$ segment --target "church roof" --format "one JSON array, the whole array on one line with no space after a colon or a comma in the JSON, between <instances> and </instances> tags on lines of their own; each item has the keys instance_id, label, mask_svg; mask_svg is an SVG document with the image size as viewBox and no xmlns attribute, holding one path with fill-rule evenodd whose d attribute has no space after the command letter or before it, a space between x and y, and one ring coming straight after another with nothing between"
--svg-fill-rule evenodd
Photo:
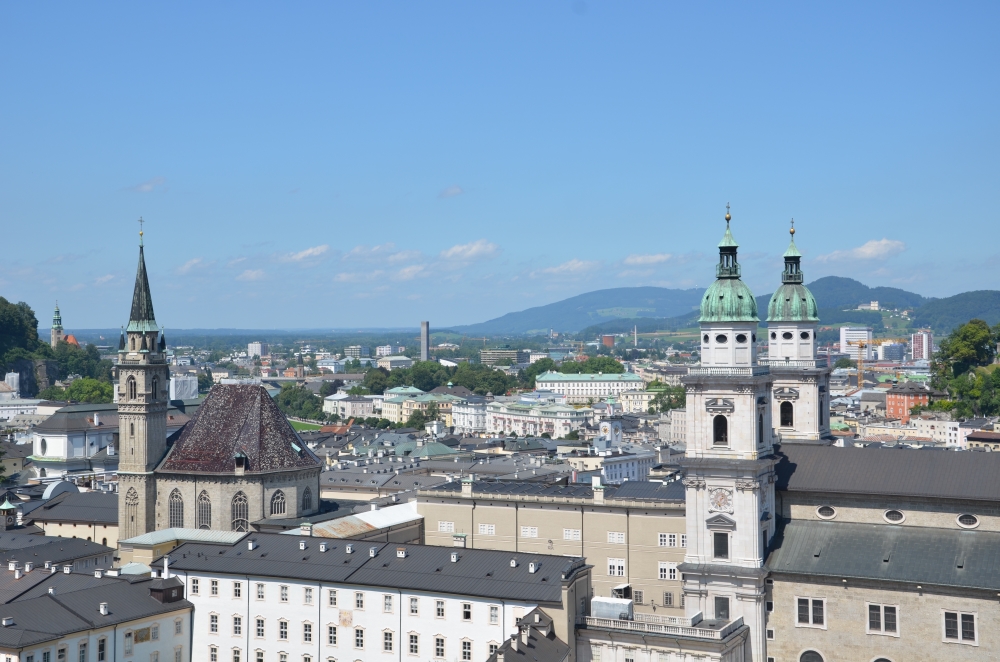
<instances>
[{"instance_id":1,"label":"church roof","mask_svg":"<svg viewBox=\"0 0 1000 662\"><path fill-rule=\"evenodd\" d=\"M144 258L144 248L140 245L138 265L128 330L130 332L147 332L158 331L155 319Z\"/></svg>"},{"instance_id":2,"label":"church roof","mask_svg":"<svg viewBox=\"0 0 1000 662\"><path fill-rule=\"evenodd\" d=\"M321 467L321 461L301 441L269 395L266 389L258 385L216 385L212 389L192 421L185 427L157 471L168 471L235 474L237 453L245 456L245 473L249 474Z\"/></svg>"}]
</instances>

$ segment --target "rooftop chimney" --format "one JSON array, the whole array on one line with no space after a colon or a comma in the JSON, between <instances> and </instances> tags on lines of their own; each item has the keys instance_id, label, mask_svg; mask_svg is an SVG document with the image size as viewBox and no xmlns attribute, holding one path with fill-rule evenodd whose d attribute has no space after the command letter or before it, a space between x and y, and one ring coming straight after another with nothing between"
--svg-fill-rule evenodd
<instances>
[{"instance_id":1,"label":"rooftop chimney","mask_svg":"<svg viewBox=\"0 0 1000 662\"><path fill-rule=\"evenodd\" d=\"M345 548L346 553L349 554L353 553L353 544L347 544Z\"/></svg>"},{"instance_id":2,"label":"rooftop chimney","mask_svg":"<svg viewBox=\"0 0 1000 662\"><path fill-rule=\"evenodd\" d=\"M14 617L4 617L0 620L0 624L4 627L9 627L14 625Z\"/></svg>"},{"instance_id":3,"label":"rooftop chimney","mask_svg":"<svg viewBox=\"0 0 1000 662\"><path fill-rule=\"evenodd\" d=\"M97 578L101 578L102 576L102 570L100 569L96 569L94 572L94 577Z\"/></svg>"},{"instance_id":4,"label":"rooftop chimney","mask_svg":"<svg viewBox=\"0 0 1000 662\"><path fill-rule=\"evenodd\" d=\"M26 562L24 567L25 573L31 572L34 566L34 562Z\"/></svg>"},{"instance_id":5,"label":"rooftop chimney","mask_svg":"<svg viewBox=\"0 0 1000 662\"><path fill-rule=\"evenodd\" d=\"M454 552L452 552L450 556L450 561L455 564L458 560L458 553Z\"/></svg>"},{"instance_id":6,"label":"rooftop chimney","mask_svg":"<svg viewBox=\"0 0 1000 662\"><path fill-rule=\"evenodd\" d=\"M109 614L108 602L101 602L99 605L99 611L101 615L106 616Z\"/></svg>"},{"instance_id":7,"label":"rooftop chimney","mask_svg":"<svg viewBox=\"0 0 1000 662\"><path fill-rule=\"evenodd\" d=\"M65 565L63 569L64 574L71 574L72 572L72 565Z\"/></svg>"},{"instance_id":8,"label":"rooftop chimney","mask_svg":"<svg viewBox=\"0 0 1000 662\"><path fill-rule=\"evenodd\" d=\"M251 540L247 541L247 546L248 550L252 551L255 549L257 545L255 540Z\"/></svg>"},{"instance_id":9,"label":"rooftop chimney","mask_svg":"<svg viewBox=\"0 0 1000 662\"><path fill-rule=\"evenodd\" d=\"M370 547L369 552L370 557L374 558L376 556L377 552L377 548L375 546L371 546L373 547Z\"/></svg>"},{"instance_id":10,"label":"rooftop chimney","mask_svg":"<svg viewBox=\"0 0 1000 662\"><path fill-rule=\"evenodd\" d=\"M48 594L53 595L57 594L56 593L56 589L54 586L50 586L49 588L48 586Z\"/></svg>"},{"instance_id":11,"label":"rooftop chimney","mask_svg":"<svg viewBox=\"0 0 1000 662\"><path fill-rule=\"evenodd\" d=\"M327 550L327 543L324 542L319 544L319 551L325 553Z\"/></svg>"},{"instance_id":12,"label":"rooftop chimney","mask_svg":"<svg viewBox=\"0 0 1000 662\"><path fill-rule=\"evenodd\" d=\"M170 579L169 568L169 555L164 555L163 560L163 571L162 575L163 579Z\"/></svg>"}]
</instances>

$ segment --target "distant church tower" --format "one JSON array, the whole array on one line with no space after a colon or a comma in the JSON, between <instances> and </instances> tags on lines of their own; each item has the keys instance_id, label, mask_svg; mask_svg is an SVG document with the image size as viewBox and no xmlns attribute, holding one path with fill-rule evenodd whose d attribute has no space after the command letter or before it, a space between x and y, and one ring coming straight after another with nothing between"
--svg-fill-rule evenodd
<instances>
[{"instance_id":1,"label":"distant church tower","mask_svg":"<svg viewBox=\"0 0 1000 662\"><path fill-rule=\"evenodd\" d=\"M686 390L687 446L681 464L685 471L687 550L681 569L686 612L692 616L701 612L705 619L734 620L742 617L751 634L740 659L765 662L764 626L765 622L765 553L775 529L774 469L777 459L773 454L771 412L772 377L767 367L757 364L755 348L758 317L754 293L741 281L736 242L729 228L730 215L727 207L725 236L719 246L720 256L716 281L708 288L701 302L702 366L692 367L683 381Z\"/></svg>"},{"instance_id":2,"label":"distant church tower","mask_svg":"<svg viewBox=\"0 0 1000 662\"><path fill-rule=\"evenodd\" d=\"M798 443L827 444L832 441L829 418L829 385L832 368L818 365L815 357L818 308L815 298L803 284L804 278L800 263L801 255L794 242L794 220L790 231L791 241L784 255L784 269L782 275L782 284L773 295L768 306L769 365L774 381L772 414L780 443Z\"/></svg>"},{"instance_id":3,"label":"distant church tower","mask_svg":"<svg viewBox=\"0 0 1000 662\"><path fill-rule=\"evenodd\" d=\"M165 339L155 321L143 251L142 236L140 231L139 260L129 323L119 342L119 360L117 368L119 395L118 403L119 423L119 521L121 540L155 530L156 485L153 471L166 453L166 423L168 376Z\"/></svg>"},{"instance_id":4,"label":"distant church tower","mask_svg":"<svg viewBox=\"0 0 1000 662\"><path fill-rule=\"evenodd\" d=\"M50 343L52 348L55 349L60 341L64 340L64 333L60 311L57 302L56 304L53 319L50 330Z\"/></svg>"}]
</instances>

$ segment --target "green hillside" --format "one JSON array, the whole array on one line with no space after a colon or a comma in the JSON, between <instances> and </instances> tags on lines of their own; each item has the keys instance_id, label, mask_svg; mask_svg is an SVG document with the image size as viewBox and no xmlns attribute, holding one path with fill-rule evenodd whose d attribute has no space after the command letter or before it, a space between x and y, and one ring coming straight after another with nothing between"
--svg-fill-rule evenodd
<instances>
[{"instance_id":1,"label":"green hillside","mask_svg":"<svg viewBox=\"0 0 1000 662\"><path fill-rule=\"evenodd\" d=\"M1000 291L984 290L961 293L950 297L932 300L911 313L912 324L918 328L930 327L938 334L949 332L972 319L982 319L991 326L1000 323Z\"/></svg>"}]
</instances>

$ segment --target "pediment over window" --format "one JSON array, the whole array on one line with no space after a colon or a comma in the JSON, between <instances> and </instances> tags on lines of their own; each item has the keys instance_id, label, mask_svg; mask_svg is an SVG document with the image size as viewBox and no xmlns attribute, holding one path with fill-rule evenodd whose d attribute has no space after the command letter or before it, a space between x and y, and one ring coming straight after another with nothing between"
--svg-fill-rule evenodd
<instances>
[{"instance_id":1,"label":"pediment over window","mask_svg":"<svg viewBox=\"0 0 1000 662\"><path fill-rule=\"evenodd\" d=\"M799 389L788 387L783 387L774 390L774 397L778 400L793 400L799 398Z\"/></svg>"},{"instance_id":2,"label":"pediment over window","mask_svg":"<svg viewBox=\"0 0 1000 662\"><path fill-rule=\"evenodd\" d=\"M735 520L723 514L717 514L705 520L707 527L711 529L718 529L735 530L736 526Z\"/></svg>"},{"instance_id":3,"label":"pediment over window","mask_svg":"<svg viewBox=\"0 0 1000 662\"><path fill-rule=\"evenodd\" d=\"M734 413L734 400L730 398L711 398L706 400L706 411L710 413Z\"/></svg>"}]
</instances>

